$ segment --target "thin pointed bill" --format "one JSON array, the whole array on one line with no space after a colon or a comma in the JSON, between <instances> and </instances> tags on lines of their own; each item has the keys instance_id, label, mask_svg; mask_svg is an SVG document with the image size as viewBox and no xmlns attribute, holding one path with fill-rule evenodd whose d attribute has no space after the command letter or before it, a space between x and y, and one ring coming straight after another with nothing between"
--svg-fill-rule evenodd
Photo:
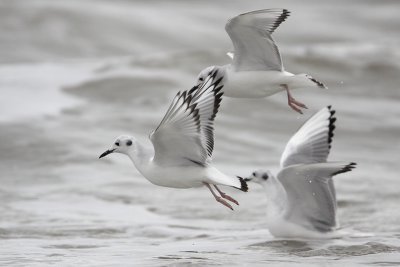
<instances>
[{"instance_id":1,"label":"thin pointed bill","mask_svg":"<svg viewBox=\"0 0 400 267\"><path fill-rule=\"evenodd\" d=\"M115 150L116 149L111 149L109 150L108 150L103 153L99 156L99 159L104 157L114 152Z\"/></svg>"}]
</instances>

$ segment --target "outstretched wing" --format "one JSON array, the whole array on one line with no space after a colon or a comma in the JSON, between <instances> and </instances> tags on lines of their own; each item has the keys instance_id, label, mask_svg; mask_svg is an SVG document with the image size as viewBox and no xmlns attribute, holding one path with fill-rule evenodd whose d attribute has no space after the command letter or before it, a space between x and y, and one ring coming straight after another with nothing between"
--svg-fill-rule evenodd
<instances>
[{"instance_id":1,"label":"outstretched wing","mask_svg":"<svg viewBox=\"0 0 400 267\"><path fill-rule=\"evenodd\" d=\"M309 163L317 163L326 162L328 156L330 151L332 139L334 134L335 124L336 118L334 117L335 111L331 109L331 105L322 109L304 123L289 141L286 146L280 161L281 168L296 164Z\"/></svg>"},{"instance_id":2,"label":"outstretched wing","mask_svg":"<svg viewBox=\"0 0 400 267\"><path fill-rule=\"evenodd\" d=\"M213 131L213 123L222 99L222 92L220 92L223 86L221 83L222 78L217 69L213 69L202 83L189 90L178 92L158 127L151 133L150 138L153 144L155 152L154 160L159 164L168 165L182 165L193 164L206 165L212 154L214 144Z\"/></svg>"},{"instance_id":3,"label":"outstretched wing","mask_svg":"<svg viewBox=\"0 0 400 267\"><path fill-rule=\"evenodd\" d=\"M285 9L265 9L241 14L229 20L226 25L225 28L233 43L234 49L233 65L236 71L256 71L275 70L279 71L283 70L281 57L278 49L271 35L278 26L289 16L290 12Z\"/></svg>"},{"instance_id":4,"label":"outstretched wing","mask_svg":"<svg viewBox=\"0 0 400 267\"><path fill-rule=\"evenodd\" d=\"M331 231L336 225L336 199L329 186L332 176L342 173L350 171L355 167L355 163L346 164L333 162L323 163L293 165L283 169L278 173L277 177L283 186L286 192L287 204L285 216L288 220L301 225L307 228L323 232Z\"/></svg>"}]
</instances>

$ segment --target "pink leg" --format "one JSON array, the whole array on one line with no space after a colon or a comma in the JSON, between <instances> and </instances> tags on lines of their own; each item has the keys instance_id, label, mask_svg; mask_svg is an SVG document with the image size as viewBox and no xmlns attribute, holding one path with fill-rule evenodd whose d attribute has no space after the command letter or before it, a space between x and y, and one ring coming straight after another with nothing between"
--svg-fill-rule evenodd
<instances>
[{"instance_id":1,"label":"pink leg","mask_svg":"<svg viewBox=\"0 0 400 267\"><path fill-rule=\"evenodd\" d=\"M285 88L287 93L288 101L288 105L294 110L301 114L303 114L303 113L300 108L303 108L308 109L308 107L304 104L294 99L291 94L287 85L283 85Z\"/></svg>"},{"instance_id":2,"label":"pink leg","mask_svg":"<svg viewBox=\"0 0 400 267\"><path fill-rule=\"evenodd\" d=\"M214 186L217 191L218 191L222 198L226 199L236 204L237 205L239 205L238 201L237 201L233 198L220 190L215 184Z\"/></svg>"},{"instance_id":3,"label":"pink leg","mask_svg":"<svg viewBox=\"0 0 400 267\"><path fill-rule=\"evenodd\" d=\"M204 183L208 188L211 192L216 200L218 202L222 204L232 210L233 210L232 206L226 201L221 198L222 197L217 196L208 183Z\"/></svg>"}]
</instances>

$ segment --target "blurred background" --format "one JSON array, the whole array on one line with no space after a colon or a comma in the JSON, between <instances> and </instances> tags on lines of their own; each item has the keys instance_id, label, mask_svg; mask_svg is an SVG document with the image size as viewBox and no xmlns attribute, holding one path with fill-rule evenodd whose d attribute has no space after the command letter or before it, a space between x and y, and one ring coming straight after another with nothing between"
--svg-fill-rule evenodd
<instances>
[{"instance_id":1,"label":"blurred background","mask_svg":"<svg viewBox=\"0 0 400 267\"><path fill-rule=\"evenodd\" d=\"M321 1L314 0L298 1L180 1L30 0L0 0L0 265L5 266L112 266L185 266L189 265L210 266L282 266L361 265L394 266L400 264L400 183L398 174L400 121L399 89L400 75L399 2L387 0ZM191 88L199 71L210 65L222 65L230 62L225 53L233 48L223 26L229 18L248 11L273 7L289 9L293 14L273 34L280 48L286 69L294 73L306 72L326 84L330 90L300 90L292 92L295 98L307 104L310 109L302 116L289 109L284 93L263 100L224 99L217 118L214 163L220 170L232 175L246 176L256 169L265 168L277 171L281 154L287 141L303 122L322 107L331 104L337 111L337 127L330 160L357 161L358 169L335 178L338 197L338 213L342 228L350 233L348 237L326 241L293 241L274 239L265 227L265 196L261 188L251 183L249 193L225 189L242 204L232 212L216 202L206 188L182 190L154 186L141 176L127 157L118 154L98 161L98 156L111 145L116 136L126 132L147 143L147 136L158 124L176 92Z\"/></svg>"}]
</instances>

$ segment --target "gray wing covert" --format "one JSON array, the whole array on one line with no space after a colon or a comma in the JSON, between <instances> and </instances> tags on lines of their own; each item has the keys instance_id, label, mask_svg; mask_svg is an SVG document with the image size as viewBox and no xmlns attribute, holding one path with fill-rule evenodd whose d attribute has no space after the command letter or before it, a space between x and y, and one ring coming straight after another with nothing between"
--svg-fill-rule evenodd
<instances>
[{"instance_id":1,"label":"gray wing covert","mask_svg":"<svg viewBox=\"0 0 400 267\"><path fill-rule=\"evenodd\" d=\"M265 9L241 14L229 20L226 25L225 28L232 41L234 49L233 64L235 71L262 71L271 70L282 71L283 69L282 60L278 49L271 35L278 26L289 16L290 12L285 9Z\"/></svg>"}]
</instances>

